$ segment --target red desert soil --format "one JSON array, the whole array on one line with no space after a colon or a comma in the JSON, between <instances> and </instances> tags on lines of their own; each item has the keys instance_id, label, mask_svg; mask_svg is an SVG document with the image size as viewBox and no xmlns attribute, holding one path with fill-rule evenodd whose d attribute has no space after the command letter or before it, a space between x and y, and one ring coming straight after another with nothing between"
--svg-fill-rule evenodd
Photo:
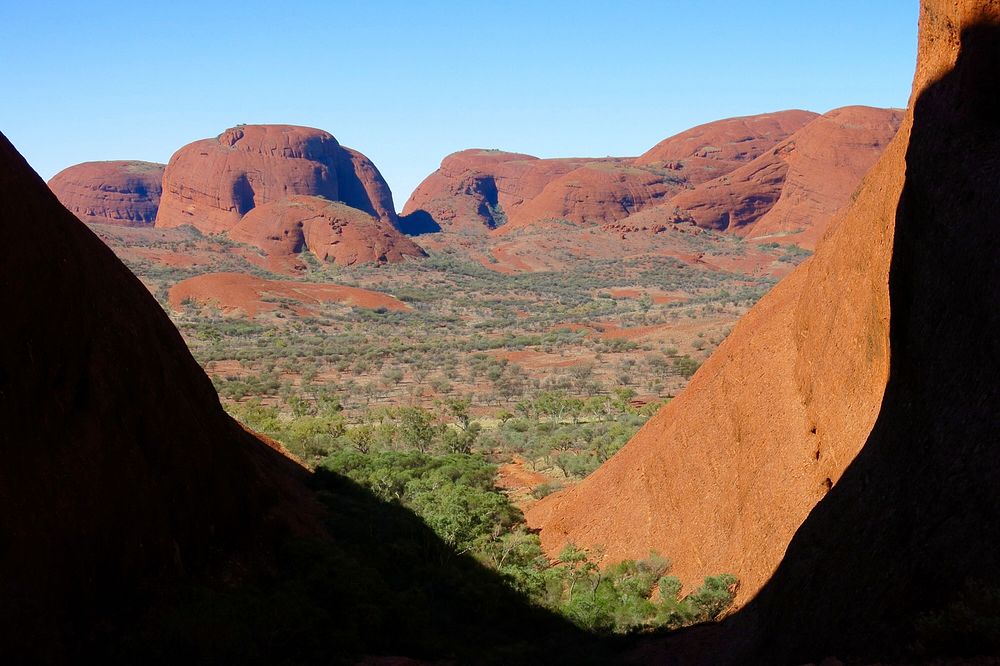
<instances>
[{"instance_id":1,"label":"red desert soil","mask_svg":"<svg viewBox=\"0 0 1000 666\"><path fill-rule=\"evenodd\" d=\"M533 369L570 367L584 362L587 358L573 357L568 357L538 351L528 350L512 351L496 350L488 353L493 356L517 363L526 368Z\"/></svg>"},{"instance_id":2,"label":"red desert soil","mask_svg":"<svg viewBox=\"0 0 1000 666\"><path fill-rule=\"evenodd\" d=\"M650 226L680 212L694 219L699 226L757 239L768 239L813 248L835 214L845 205L867 171L875 162L898 129L903 114L901 110L855 106L836 109L816 118L785 140L747 164L725 175L674 196L661 207L648 208L622 221L621 225Z\"/></svg>"},{"instance_id":3,"label":"red desert soil","mask_svg":"<svg viewBox=\"0 0 1000 666\"><path fill-rule=\"evenodd\" d=\"M180 268L211 264L212 256L208 253L199 253L191 251L185 252L179 252L156 248L124 248L121 253L125 256L135 256L165 266Z\"/></svg>"},{"instance_id":4,"label":"red desert soil","mask_svg":"<svg viewBox=\"0 0 1000 666\"><path fill-rule=\"evenodd\" d=\"M0 195L4 241L0 246L0 307L4 313L4 343L0 348L0 417L4 421L0 519L5 537L0 560L0 615L17 621L0 623L0 642L10 663L65 663L82 636L106 632L117 614L131 611L139 597L188 575L222 581L224 572L246 574L265 569L284 535L315 533L317 511L304 486L305 471L244 430L223 411L213 386L158 303L100 239L65 208L5 138L0 134Z\"/></svg>"},{"instance_id":5,"label":"red desert soil","mask_svg":"<svg viewBox=\"0 0 1000 666\"><path fill-rule=\"evenodd\" d=\"M611 223L681 190L687 184L701 183L733 169L781 141L816 115L806 111L787 111L770 114L717 121L669 138L641 158L579 158L539 159L532 156L493 150L469 149L445 157L439 169L425 179L412 194L402 210L405 219L431 218L441 229L481 235L494 228L499 233L552 220L563 220L573 224Z\"/></svg>"},{"instance_id":6,"label":"red desert soil","mask_svg":"<svg viewBox=\"0 0 1000 666\"><path fill-rule=\"evenodd\" d=\"M344 266L365 263L387 264L403 261L407 257L423 257L427 254L414 242L399 232L392 224L375 218L364 212L341 203L314 196L298 195L257 206L235 224L229 235L234 240L259 247L267 254L267 265L284 272L305 268L296 254L307 250L320 260Z\"/></svg>"},{"instance_id":7,"label":"red desert soil","mask_svg":"<svg viewBox=\"0 0 1000 666\"><path fill-rule=\"evenodd\" d=\"M82 163L67 168L55 175L48 183L49 187L63 205L81 220L85 222L112 224L127 226L151 226L156 217L161 195L164 165L140 161L99 161Z\"/></svg>"},{"instance_id":8,"label":"red desert soil","mask_svg":"<svg viewBox=\"0 0 1000 666\"><path fill-rule=\"evenodd\" d=\"M528 469L525 460L520 456L513 456L512 462L498 466L497 486L508 493L517 506L523 511L536 502L531 493L537 487L552 480L544 474Z\"/></svg>"},{"instance_id":9,"label":"red desert soil","mask_svg":"<svg viewBox=\"0 0 1000 666\"><path fill-rule=\"evenodd\" d=\"M407 304L387 294L353 287L331 284L273 280L259 278L241 273L211 273L190 278L174 285L169 292L169 302L174 309L181 309L185 300L190 299L199 303L214 304L225 312L240 310L252 318L260 312L268 312L278 309L279 303L267 302L266 298L285 298L304 304L317 304L330 302L369 309L382 308L397 311L406 311L412 309Z\"/></svg>"},{"instance_id":10,"label":"red desert soil","mask_svg":"<svg viewBox=\"0 0 1000 666\"><path fill-rule=\"evenodd\" d=\"M240 219L255 207L293 195L315 195L342 202L391 224L397 222L390 190L374 165L361 153L340 145L332 135L320 129L282 125L246 125L230 128L217 137L194 142L183 147L173 155L163 175L163 192L156 220L156 226L168 228L189 224L206 233L216 233L233 228Z\"/></svg>"}]
</instances>

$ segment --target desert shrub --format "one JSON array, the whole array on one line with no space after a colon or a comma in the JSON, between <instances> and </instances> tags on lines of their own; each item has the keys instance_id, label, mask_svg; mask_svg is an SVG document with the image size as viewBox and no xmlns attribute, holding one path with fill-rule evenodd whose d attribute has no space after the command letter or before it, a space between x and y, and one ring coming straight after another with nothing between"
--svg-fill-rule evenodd
<instances>
[{"instance_id":1,"label":"desert shrub","mask_svg":"<svg viewBox=\"0 0 1000 666\"><path fill-rule=\"evenodd\" d=\"M674 359L673 364L674 371L679 375L687 379L693 376L700 366L699 362L689 356L685 355Z\"/></svg>"}]
</instances>

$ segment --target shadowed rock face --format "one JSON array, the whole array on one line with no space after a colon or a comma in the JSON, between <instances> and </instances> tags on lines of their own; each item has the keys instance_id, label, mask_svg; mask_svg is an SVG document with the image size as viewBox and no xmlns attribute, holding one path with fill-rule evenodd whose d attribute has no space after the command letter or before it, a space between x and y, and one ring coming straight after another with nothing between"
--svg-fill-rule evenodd
<instances>
[{"instance_id":1,"label":"shadowed rock face","mask_svg":"<svg viewBox=\"0 0 1000 666\"><path fill-rule=\"evenodd\" d=\"M216 138L197 141L182 148L174 154L166 168L163 178L163 194L156 220L158 226L173 227L189 224L206 233L216 233L229 230L254 207L294 195L314 195L345 203L393 225L396 221L390 190L375 166L359 152L341 146L331 134L317 129L280 125L247 125L231 128Z\"/></svg>"},{"instance_id":2,"label":"shadowed rock face","mask_svg":"<svg viewBox=\"0 0 1000 666\"><path fill-rule=\"evenodd\" d=\"M1000 591L1000 444L999 339L987 333L1000 326L1000 246L996 215L1000 196L1000 3L926 2L922 34L922 61L960 34L961 48L954 68L939 78L929 76L912 105L912 127L905 157L906 176L895 214L893 251L889 276L891 370L878 418L864 448L795 535L776 574L734 626L757 637L753 650L763 659L802 660L828 654L871 656L890 655L912 645L960 654L998 654L1000 643L995 631L978 631L971 617L962 615L945 623L944 631L921 629L920 614L940 612L968 589ZM996 619L1000 604L979 611ZM952 27L941 32L932 24L944 20Z\"/></svg>"},{"instance_id":3,"label":"shadowed rock face","mask_svg":"<svg viewBox=\"0 0 1000 666\"><path fill-rule=\"evenodd\" d=\"M301 493L302 469L240 427L223 412L212 385L188 351L179 334L145 288L91 231L70 214L4 137L0 136L0 198L5 241L0 248L0 303L5 319L0 357L0 449L5 463L0 467L0 635L6 658L18 661L21 654L57 661L69 659L78 645L92 639L95 628L115 621L160 587L185 576L219 577L261 567L274 540L311 523L314 511Z\"/></svg>"},{"instance_id":4,"label":"shadowed rock face","mask_svg":"<svg viewBox=\"0 0 1000 666\"><path fill-rule=\"evenodd\" d=\"M740 604L761 593L709 657L677 658L677 663L722 663L743 640L745 662L799 663L831 655L881 655L908 645L917 612L941 606L971 576L997 580L998 496L997 345L994 335L998 317L996 208L1000 131L997 30L1000 3L938 0L922 4L920 52L911 107L900 131L813 256L765 297L694 377L687 390L652 419L622 451L573 490L545 498L528 515L550 554L567 542L605 546L608 559L639 556L653 547L672 558L676 572L690 585L708 573L731 572L741 577Z\"/></svg>"},{"instance_id":5,"label":"shadowed rock face","mask_svg":"<svg viewBox=\"0 0 1000 666\"><path fill-rule=\"evenodd\" d=\"M164 164L137 161L106 161L81 163L64 169L49 181L49 186L61 203L82 221L127 226L151 226L155 220L161 195Z\"/></svg>"},{"instance_id":6,"label":"shadowed rock face","mask_svg":"<svg viewBox=\"0 0 1000 666\"><path fill-rule=\"evenodd\" d=\"M329 261L339 265L351 265L359 263L383 264L400 262L406 257L422 257L426 255L422 249L391 225L350 206L317 197L298 195L256 207L241 219L229 234L234 240L252 244L264 250L274 262L289 264L297 262L297 253L307 250L322 261Z\"/></svg>"}]
</instances>

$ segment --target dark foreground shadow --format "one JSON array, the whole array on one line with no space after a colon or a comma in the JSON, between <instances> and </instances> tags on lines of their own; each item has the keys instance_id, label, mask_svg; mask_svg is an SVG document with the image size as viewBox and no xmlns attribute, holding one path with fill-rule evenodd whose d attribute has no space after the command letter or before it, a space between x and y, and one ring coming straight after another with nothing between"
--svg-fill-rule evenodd
<instances>
[{"instance_id":1,"label":"dark foreground shadow","mask_svg":"<svg viewBox=\"0 0 1000 666\"><path fill-rule=\"evenodd\" d=\"M544 663L601 661L598 643L552 614L531 607L496 574L452 550L415 515L333 475L312 475L235 423L224 412L213 387L165 313L146 289L96 236L62 206L4 136L0 135L0 480L0 659L3 663L274 664L350 663L370 655L394 655L462 663Z\"/></svg>"},{"instance_id":2,"label":"dark foreground shadow","mask_svg":"<svg viewBox=\"0 0 1000 666\"><path fill-rule=\"evenodd\" d=\"M866 660L1000 654L1000 363L1000 246L1000 27L981 25L963 31L960 56L953 70L929 87L916 99L904 188L898 203L890 275L890 373L879 416L864 448L798 530L773 577L752 602L722 625L693 629L644 653L649 660L664 663L727 663L794 664L819 661L828 656Z\"/></svg>"},{"instance_id":3,"label":"dark foreground shadow","mask_svg":"<svg viewBox=\"0 0 1000 666\"><path fill-rule=\"evenodd\" d=\"M532 606L500 577L468 557L457 554L408 509L376 499L370 492L339 475L320 470L311 483L328 510L326 523L331 539L296 539L285 542L277 552L271 573L240 582L189 582L169 592L136 622L115 628L106 636L99 635L86 647L90 658L109 663L177 664L181 663L304 664L355 663L365 656L404 656L411 659L483 664L609 663L612 649L550 613Z\"/></svg>"}]
</instances>

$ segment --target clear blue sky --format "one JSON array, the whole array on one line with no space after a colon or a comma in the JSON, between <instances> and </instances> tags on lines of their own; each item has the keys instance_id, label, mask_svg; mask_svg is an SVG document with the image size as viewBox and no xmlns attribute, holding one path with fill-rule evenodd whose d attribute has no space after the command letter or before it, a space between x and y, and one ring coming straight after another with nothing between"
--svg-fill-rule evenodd
<instances>
[{"instance_id":1,"label":"clear blue sky","mask_svg":"<svg viewBox=\"0 0 1000 666\"><path fill-rule=\"evenodd\" d=\"M241 122L302 124L328 130L346 145L368 154L388 180L399 209L415 186L450 152L469 147L501 148L545 157L636 155L675 132L713 119L790 108L804 108L821 112L843 105L906 106L915 57L918 0L766 1L644 1L408 2L356 0L352 2L133 2L0 0L0 127L45 179L74 162L104 159L140 159L165 162L178 147Z\"/></svg>"}]
</instances>

